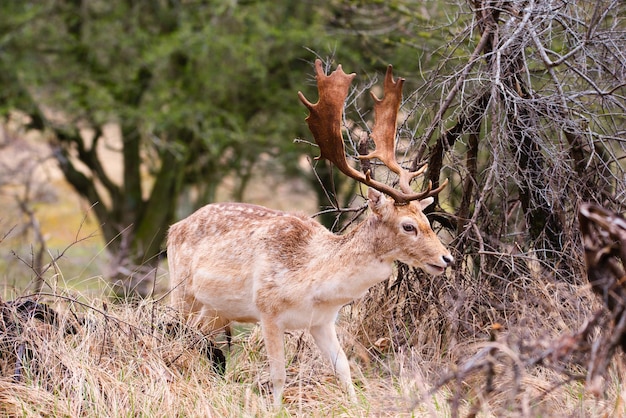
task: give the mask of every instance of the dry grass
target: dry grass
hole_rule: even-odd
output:
[[[91,305],[78,305],[75,298],[46,296],[46,300],[62,313],[58,326],[46,324],[35,318],[21,320],[19,333],[3,332],[4,340],[0,403],[2,415],[19,416],[263,416],[275,413],[268,387],[268,370],[260,335],[256,326],[235,336],[228,358],[227,369],[223,378],[215,373],[210,362],[200,354],[189,337],[169,337],[162,326],[172,320],[170,311],[157,302],[145,302],[139,306],[113,305],[94,300]],[[409,411],[411,391],[407,382],[414,379],[402,373],[392,375],[382,362],[378,367],[366,368],[357,377],[361,388],[359,405],[350,405],[336,382],[328,365],[322,363],[310,339],[302,333],[292,333],[287,339],[288,364],[288,386],[285,392],[285,407],[279,414],[286,416],[339,416],[400,415]],[[65,334],[66,322],[76,327],[76,334]],[[21,348],[21,361],[6,353],[19,353]],[[76,317],[81,319],[81,325],[76,324]]]
[[[612,359],[605,356],[603,348],[613,339],[614,318],[607,314],[588,285],[563,281],[560,277],[531,263],[526,270],[518,265],[515,275],[490,283],[485,280],[467,281],[462,274],[450,273],[446,278],[430,278],[416,271],[403,271],[401,280],[385,282],[371,289],[366,298],[353,306],[349,331],[362,344],[380,356],[388,356],[395,368],[406,367],[414,378],[412,385],[402,384],[412,401],[408,409],[428,405],[446,405],[445,411],[451,416],[621,416],[625,414],[623,381],[626,371],[621,351]],[[439,417],[440,410],[433,407],[429,410]],[[608,368],[597,370],[597,365],[609,364]]]
[[[93,416],[110,417],[133,416],[270,416],[275,414],[269,389],[268,367],[258,327],[243,328],[235,336],[230,350],[220,342],[229,359],[224,377],[214,372],[212,363],[197,350],[198,336],[193,333],[176,337],[166,334],[164,325],[172,322],[172,313],[160,302],[146,301],[139,305],[113,305],[97,299],[87,304],[78,303],[79,297],[48,295],[40,298],[59,313],[59,320],[53,326],[35,318],[19,317],[19,333],[5,327],[2,335],[2,376],[0,380],[0,415],[33,417],[44,416]],[[562,372],[546,364],[530,364],[522,347],[537,346],[544,350],[557,346],[555,328],[547,320],[544,327],[515,337],[512,332],[503,332],[493,341],[458,341],[453,353],[417,345],[398,347],[379,341],[371,346],[361,345],[352,338],[357,321],[349,319],[349,309],[340,321],[340,334],[352,357],[355,382],[359,389],[359,403],[351,405],[335,380],[330,367],[321,360],[307,333],[293,332],[286,337],[288,376],[284,407],[278,416],[471,416],[480,410],[480,416],[598,416],[624,414],[622,379],[624,372],[622,361],[618,358],[606,375],[603,393],[591,394],[580,381],[564,379]],[[571,372],[585,372],[570,364],[563,364]],[[480,365],[493,364],[491,373]],[[66,333],[69,325],[74,327],[75,333]],[[427,322],[415,329],[433,325]],[[520,341],[525,336],[536,340]],[[490,378],[491,389],[485,389]]]

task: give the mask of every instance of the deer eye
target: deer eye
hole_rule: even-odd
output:
[[[417,230],[416,229],[414,225],[409,223],[404,223],[406,224],[402,224],[402,227],[405,232],[409,233],[413,233]]]

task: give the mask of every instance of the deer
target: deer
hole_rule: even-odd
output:
[[[286,381],[284,333],[289,330],[307,329],[319,350],[333,368],[336,376],[352,402],[357,401],[348,360],[338,340],[335,323],[341,308],[366,294],[369,288],[391,277],[395,260],[440,276],[455,260],[435,233],[423,211],[434,202],[434,198],[447,184],[447,178],[438,188],[432,189],[432,181],[422,192],[415,192],[410,185],[411,180],[425,172],[426,165],[411,173],[395,160],[397,117],[402,98],[403,77],[394,80],[391,64],[386,71],[382,100],[373,93],[375,121],[370,135],[376,150],[358,157],[366,161],[376,158],[398,176],[397,188],[374,179],[369,170],[364,174],[352,167],[347,159],[342,133],[343,108],[354,74],[346,74],[340,65],[328,76],[318,58],[315,68],[319,100],[314,105],[299,91],[299,99],[309,111],[306,121],[320,150],[320,157],[328,160],[344,174],[367,186],[368,216],[349,231],[341,234],[332,233],[313,218],[301,214],[280,211],[245,203],[213,203],[205,206],[170,227],[167,240],[170,280],[171,304],[189,324],[213,331],[226,330],[232,322],[259,323],[268,359],[274,404],[280,407]]]

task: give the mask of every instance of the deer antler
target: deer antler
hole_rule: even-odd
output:
[[[388,67],[384,83],[384,99],[379,99],[373,94],[376,121],[371,136],[376,146],[376,150],[365,156],[359,156],[360,159],[377,158],[399,177],[400,190],[372,179],[369,170],[365,175],[348,164],[346,157],[341,128],[344,103],[351,83],[356,74],[346,74],[340,65],[327,77],[324,72],[321,60],[317,59],[315,63],[319,99],[316,104],[310,103],[300,91],[298,95],[302,103],[309,109],[310,113],[306,120],[320,150],[320,158],[325,158],[335,164],[339,170],[348,176],[389,196],[399,205],[438,194],[447,184],[447,180],[440,186],[433,190],[431,181],[425,191],[415,194],[410,186],[410,181],[415,177],[422,174],[426,169],[426,165],[415,172],[410,172],[402,168],[395,159],[396,120],[401,101],[404,79],[393,80],[392,65]]]
[[[319,95],[318,103],[314,104],[310,103],[301,92],[298,92],[299,99],[309,109],[310,113],[306,120],[316,142],[320,149],[320,158],[324,158],[334,163],[341,172],[361,182],[365,182],[365,175],[356,170],[347,163],[341,130],[344,101],[345,101],[351,83],[356,73],[346,74],[340,65],[327,77],[324,72],[321,60],[317,59],[315,63],[317,84]]]
[[[393,68],[390,64],[387,69],[383,85],[384,91],[383,99],[378,99],[372,91],[370,93],[374,101],[375,123],[370,136],[374,141],[376,149],[367,155],[358,157],[362,159],[368,159],[377,158],[393,172],[399,176],[399,186],[403,193],[418,196],[414,200],[421,199],[438,194],[447,184],[447,180],[436,189],[432,190],[432,181],[424,192],[414,194],[409,182],[426,171],[427,165],[414,172],[403,169],[397,161],[395,155],[397,123],[397,114],[399,110],[402,98],[402,90],[405,79],[399,78],[394,82],[393,75]]]

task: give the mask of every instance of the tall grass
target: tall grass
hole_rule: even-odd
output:
[[[50,295],[40,298],[56,308],[62,318],[57,325],[46,324],[35,318],[22,317],[19,321],[19,333],[6,330],[2,335],[3,345],[0,411],[5,416],[97,416],[106,417],[139,416],[261,416],[275,414],[269,389],[269,377],[267,363],[259,331],[256,327],[246,329],[235,336],[231,349],[221,344],[228,355],[227,369],[223,377],[216,374],[210,361],[199,352],[193,338],[186,336],[171,337],[165,330],[173,317],[168,308],[157,302],[145,301],[138,305],[113,305],[94,299],[91,304],[80,304],[77,297],[56,298]],[[335,380],[330,366],[322,362],[308,335],[297,331],[286,338],[288,366],[288,385],[285,392],[285,405],[280,414],[286,416],[358,416],[408,413],[414,377],[403,371],[392,371],[394,367],[388,360],[363,369],[356,379],[360,387],[360,403],[351,406]],[[410,359],[401,356],[401,369],[413,370]],[[75,327],[76,333],[65,333],[68,325]],[[10,306],[6,305],[3,309],[10,313]],[[8,317],[19,316],[13,311]]]
[[[351,405],[334,378],[331,367],[323,362],[308,334],[298,331],[286,335],[288,379],[283,410],[277,411],[272,407],[267,360],[258,327],[243,328],[235,335],[230,350],[223,341],[218,343],[227,355],[227,367],[223,377],[216,373],[211,362],[198,349],[199,336],[193,332],[172,337],[166,331],[175,316],[161,301],[143,301],[138,305],[112,304],[93,298],[85,304],[81,295],[48,295],[38,296],[60,315],[56,324],[48,324],[36,318],[20,315],[8,304],[3,305],[4,326],[1,338],[0,414],[4,416],[84,416],[115,417],[140,416],[194,417],[251,416],[430,416],[472,416],[479,411],[481,416],[598,416],[624,413],[622,380],[624,368],[620,359],[608,370],[604,393],[592,394],[580,381],[563,379],[559,371],[540,363],[529,365],[519,339],[527,337],[541,340],[525,341],[527,347],[532,341],[546,349],[553,345],[551,324],[544,322],[543,338],[528,334],[504,335],[491,342],[460,341],[456,355],[417,345],[399,347],[379,342],[370,346],[358,343],[353,336],[358,323],[348,308],[339,320],[339,330],[343,344],[351,354],[359,401]],[[19,329],[12,331],[7,318],[12,319]],[[491,390],[484,389],[490,378]],[[562,363],[573,372],[576,367]],[[433,324],[415,324],[416,328]]]

